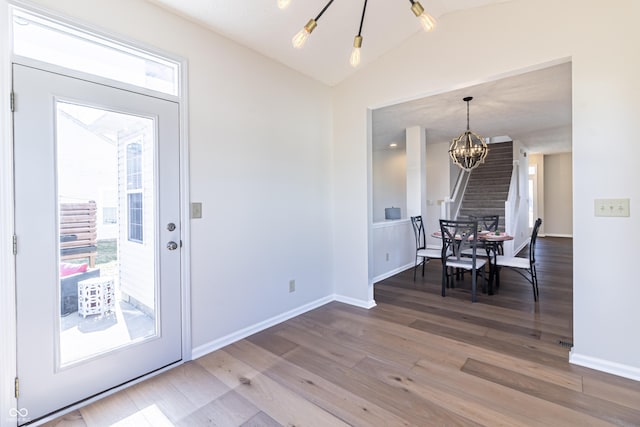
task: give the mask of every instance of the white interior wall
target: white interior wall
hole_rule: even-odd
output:
[[[377,282],[407,269],[409,267],[414,266],[415,260],[415,237],[412,224],[408,218],[403,220],[382,222],[374,224],[372,230],[373,256],[371,261],[373,269],[372,277],[372,282]]]
[[[544,158],[545,169],[544,194],[545,218],[545,234],[549,236],[568,237],[573,235],[572,182],[572,157],[571,153],[559,153],[561,154],[545,155]]]
[[[425,207],[426,187],[425,164],[425,155],[426,149],[425,132],[423,128],[419,126],[414,126],[406,129],[406,162],[407,166],[406,170],[407,206],[407,217],[420,216],[423,212]]]
[[[446,142],[444,143],[429,143],[426,147],[426,181],[427,203],[425,212],[423,213],[424,219],[427,244],[438,245],[442,244],[441,240],[431,237],[432,233],[440,229],[439,220],[441,217],[442,202],[450,196],[450,167],[451,163],[448,152],[450,144]]]
[[[333,296],[332,276],[331,179],[330,149],[331,111],[330,92],[327,87],[269,59],[142,0],[36,0],[39,4],[90,24],[186,58],[189,70],[189,130],[191,201],[202,202],[203,218],[191,221],[191,266],[192,307],[192,338],[195,356],[239,336],[237,332]],[[290,279],[296,280],[296,292],[289,293]]]
[[[385,208],[392,207],[401,207],[401,217],[407,218],[406,169],[406,151],[401,148],[389,148],[391,149],[377,150],[372,153],[372,159],[373,223],[385,221]]]
[[[367,206],[368,149],[366,111],[403,100],[425,96],[502,77],[571,59],[573,88],[573,139],[575,143],[573,153],[574,303],[574,344],[571,361],[640,379],[640,341],[629,339],[627,330],[618,326],[640,323],[640,311],[635,307],[640,296],[640,289],[629,281],[610,281],[610,272],[633,262],[633,242],[640,234],[640,222],[630,218],[596,218],[593,214],[593,198],[624,197],[635,201],[640,195],[640,187],[633,184],[640,179],[640,171],[633,166],[635,155],[620,157],[618,152],[638,153],[634,130],[637,100],[640,94],[640,51],[635,43],[640,37],[640,28],[635,21],[640,14],[640,3],[630,0],[618,1],[614,5],[593,0],[539,1],[513,0],[508,2],[441,16],[437,32],[428,33],[418,32],[404,43],[335,88],[333,102],[334,131],[333,143],[335,200],[341,200],[340,212],[348,211],[348,215],[334,214],[334,276],[338,293],[370,304],[374,299],[368,277]],[[619,249],[606,254],[590,250],[594,242]],[[603,141],[616,141],[619,150],[603,150]],[[460,67],[460,60],[474,67]],[[603,292],[602,283],[608,283],[607,292]]]

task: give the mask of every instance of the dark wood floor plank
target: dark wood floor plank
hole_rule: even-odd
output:
[[[463,367],[462,371],[478,377],[560,405],[577,410],[609,422],[627,426],[637,426],[640,421],[640,408],[633,409],[602,400],[580,392],[571,391],[529,376],[523,375],[491,364],[483,363],[470,358]]]
[[[370,312],[365,311],[366,316],[361,316],[364,310],[344,305],[336,305],[333,315],[343,317],[348,324],[357,324],[361,322],[368,326],[362,328],[363,336],[370,335],[372,340],[383,342],[392,347],[400,350],[419,354],[430,363],[449,366],[459,370],[469,357],[492,362],[508,364],[514,370],[528,374],[534,374],[562,386],[577,390],[582,390],[582,375],[572,372],[567,361],[568,355],[568,350],[559,346],[560,350],[564,355],[564,362],[558,367],[554,367],[479,346],[475,346],[458,340],[453,340],[449,337],[432,334],[428,331],[417,330],[396,324],[392,320],[373,318]]]
[[[281,425],[263,412],[259,412],[259,413],[241,425],[240,427],[281,427]]]
[[[397,395],[414,396],[435,403],[448,411],[468,420],[481,425],[502,425],[507,426],[524,425],[527,420],[496,411],[483,399],[462,393],[457,389],[441,387],[439,383],[432,378],[416,375],[409,369],[370,358],[366,358],[355,368],[364,374],[373,376],[386,385],[395,389]]]
[[[410,393],[398,393],[397,388],[381,382],[369,373],[363,373],[334,363],[309,349],[301,347],[284,356],[290,362],[318,375],[331,382],[342,385],[346,389],[355,395],[366,396],[367,400],[403,418],[411,425],[429,426],[434,425],[469,426],[479,424],[452,413],[432,402]]]
[[[275,333],[276,335],[284,338],[296,343],[298,347],[304,347],[313,349],[334,362],[350,367],[354,365],[365,357],[366,353],[362,350],[353,350],[337,342],[324,339],[322,333],[312,328],[307,329],[297,328],[294,325],[290,324]],[[323,345],[318,345],[320,339],[323,339]],[[311,321],[306,324],[311,325]]]
[[[509,388],[466,373],[461,370],[451,371],[427,361],[420,361],[411,372],[414,381],[430,382],[432,386],[442,388],[445,393],[457,393],[467,399],[483,402],[485,406],[505,415],[525,421],[517,424],[529,426],[533,425],[546,426],[577,426],[581,425],[596,426],[611,426],[611,424],[587,414],[577,411],[572,408],[567,408],[525,393],[518,392]],[[489,422],[484,425],[494,425]]]
[[[568,356],[572,335],[572,239],[539,238],[538,245],[540,300],[534,303],[530,286],[522,277],[503,269],[501,287],[495,295],[480,294],[477,304],[470,301],[468,277],[440,297],[440,266],[432,261],[414,282],[411,268],[375,284],[373,293],[378,306],[368,309],[332,302],[91,404],[65,417],[46,423],[47,427],[106,426],[116,423],[140,426],[173,425],[205,425],[286,426],[294,425],[411,426],[453,425],[516,426],[565,426],[640,425],[640,383],[568,363]]]
[[[284,354],[295,348],[297,344],[293,342],[275,334],[276,328],[269,328],[269,329],[253,335],[246,339],[257,345],[266,349],[275,354],[280,355]]]
[[[402,418],[370,402],[362,396],[352,393],[335,383],[327,380],[283,358],[272,354],[267,350],[245,340],[233,344],[226,349],[229,353],[288,388],[343,420],[351,425],[409,426],[409,423]]]
[[[592,396],[634,409],[640,409],[640,381],[634,381],[629,379],[607,375],[601,377],[598,375],[588,375],[583,378],[583,392],[588,395]]]
[[[260,412],[259,410],[246,399],[234,391],[230,391],[217,399],[198,409],[186,417],[175,424],[178,427],[187,427],[213,425],[219,425],[238,426],[248,421]]]
[[[278,383],[259,371],[244,363],[223,350],[220,350],[199,358],[197,362],[233,390],[249,401],[254,406],[268,415],[282,425],[305,425],[322,427],[327,426],[348,426],[342,420]]]

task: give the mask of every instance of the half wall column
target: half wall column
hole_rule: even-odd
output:
[[[426,212],[426,134],[424,128],[417,126],[406,128],[406,183],[407,217],[422,215]]]

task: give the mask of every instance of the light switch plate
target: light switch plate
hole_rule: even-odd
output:
[[[200,202],[193,202],[191,205],[191,218],[202,218],[202,203]]]
[[[595,216],[604,217],[630,217],[630,199],[595,199]]]

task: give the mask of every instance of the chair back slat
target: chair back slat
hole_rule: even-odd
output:
[[[529,255],[530,265],[534,265],[536,261],[535,260],[535,248],[539,229],[542,223],[542,219],[538,218],[535,223],[532,231],[529,249]]]
[[[499,222],[499,215],[469,215],[468,218],[473,221],[473,220],[478,221],[478,226],[483,230],[493,231],[494,232],[498,230]]]
[[[426,249],[426,244],[425,233],[422,218],[421,216],[412,216],[411,221],[414,233],[416,245],[416,250]]]
[[[466,249],[472,249],[472,262],[475,267],[476,261],[476,252],[478,245],[478,221],[468,220],[446,220],[440,219],[441,236],[443,244],[442,251],[442,259],[444,260],[453,256],[457,259],[461,258],[462,252]]]

